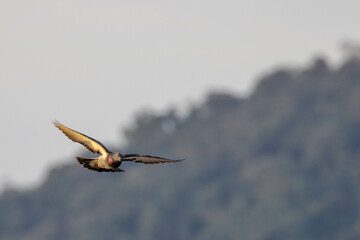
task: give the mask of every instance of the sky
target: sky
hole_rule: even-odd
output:
[[[122,1],[106,0],[27,0],[8,1],[2,0],[0,4],[0,27],[1,31],[0,46],[0,96],[1,122],[0,143],[2,155],[0,173],[0,190],[8,187],[27,188],[36,186],[44,180],[49,169],[75,160],[75,155],[84,147],[70,141],[51,124],[54,118],[65,125],[95,138],[106,144],[120,147],[127,143],[122,131],[134,123],[135,115],[144,111],[159,113],[173,107],[185,109],[192,104],[200,102],[210,91],[227,91],[244,96],[250,94],[257,81],[263,74],[281,66],[305,66],[316,56],[326,56],[334,65],[343,57],[339,46],[345,41],[360,41],[359,21],[359,1],[344,0],[294,1],[290,0],[254,1],[229,0],[215,1],[176,0],[172,1],[156,0],[126,0]]]

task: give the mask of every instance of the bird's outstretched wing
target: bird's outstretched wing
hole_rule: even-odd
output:
[[[134,161],[140,163],[148,164],[167,163],[183,161],[185,159],[173,160],[160,157],[147,155],[131,154],[125,154],[127,155],[122,155],[121,158],[122,161]]]
[[[57,121],[53,121],[54,125],[60,130],[70,139],[75,142],[77,142],[83,145],[89,150],[94,153],[100,154],[104,154],[109,153],[109,152],[103,144],[96,140],[92,138],[78,132],[69,128],[68,128]]]

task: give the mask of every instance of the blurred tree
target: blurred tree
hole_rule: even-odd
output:
[[[66,239],[200,239],[291,240],[313,239],[340,240],[360,239],[360,207],[358,182],[360,182],[360,60],[352,57],[336,69],[331,69],[323,58],[318,58],[306,69],[279,69],[261,79],[254,93],[247,100],[223,93],[211,93],[203,105],[193,108],[185,119],[179,118],[176,112],[171,110],[164,114],[156,115],[146,112],[137,117],[136,124],[125,131],[128,139],[127,153],[133,150],[176,158],[186,157],[186,162],[157,166],[125,166],[125,174],[101,174],[87,171],[78,165],[65,166],[52,170],[42,186],[30,191],[7,190],[0,198],[0,239],[53,239],[57,240]]]

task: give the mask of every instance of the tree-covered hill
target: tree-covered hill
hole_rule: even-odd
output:
[[[170,239],[185,239],[302,240],[306,239],[327,240],[351,240],[360,239],[360,61],[354,57],[336,69],[331,69],[323,59],[318,59],[307,69],[280,69],[262,78],[252,95],[245,99],[226,94],[212,93],[201,107],[194,107],[186,118],[179,117],[175,110],[162,115],[142,114],[134,126],[126,130],[128,145],[124,151],[153,154],[174,158],[184,158],[188,159],[178,164],[146,165],[124,164],[125,173],[104,173],[90,172],[76,163],[51,170],[45,182],[39,188],[29,191],[7,190],[0,198],[0,239],[8,240],[17,239],[35,240],[56,239],[142,239],[147,240]]]

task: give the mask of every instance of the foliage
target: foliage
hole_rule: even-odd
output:
[[[124,174],[100,173],[87,171],[76,164],[53,169],[43,185],[37,189],[29,191],[8,190],[0,197],[0,239],[56,239],[145,239],[244,239],[249,240],[360,239],[360,189],[358,185],[360,178],[360,61],[355,58],[347,61],[337,69],[330,69],[323,59],[317,59],[313,65],[304,70],[281,69],[261,79],[254,93],[247,100],[226,94],[212,93],[202,106],[192,109],[188,117],[182,119],[173,111],[160,116],[146,114],[138,118],[136,127],[127,130],[128,144],[126,151],[153,154],[174,158],[186,157],[186,161],[179,164],[147,165],[126,165]]]

